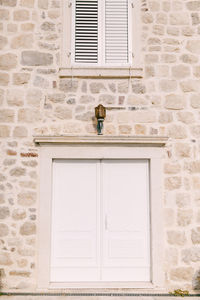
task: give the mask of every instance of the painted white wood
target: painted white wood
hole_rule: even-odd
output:
[[[98,199],[98,165],[97,161],[79,160],[74,161],[64,160],[53,160],[53,187],[52,210],[52,230],[51,253],[51,281],[73,281],[75,280],[82,281],[99,280],[99,229],[97,213],[99,200]]]
[[[98,137],[99,139],[95,137],[66,137],[37,137],[36,140],[40,146],[39,148],[40,164],[40,187],[39,218],[38,261],[38,288],[44,290],[44,289],[89,288],[128,288],[136,292],[140,292],[141,288],[151,292],[156,292],[165,291],[164,287],[163,252],[163,215],[162,204],[164,200],[162,193],[162,158],[164,154],[163,147],[167,141],[167,137],[159,137],[155,139],[152,137],[144,137],[144,139],[138,139],[135,137],[130,137],[126,138],[122,137]],[[73,282],[65,280],[57,282],[50,280],[50,261],[51,239],[51,210],[52,192],[51,188],[53,184],[52,179],[52,162],[58,159],[74,160],[79,159],[97,159],[95,160],[104,159],[148,159],[150,163],[150,172],[151,176],[150,185],[151,240],[151,254],[152,273],[151,282],[121,281],[89,281],[81,282],[77,280]]]
[[[150,281],[150,243],[149,212],[149,177],[148,160],[103,160],[103,199],[104,205],[103,210],[103,216],[105,223],[103,233],[103,253],[102,280],[135,281]]]

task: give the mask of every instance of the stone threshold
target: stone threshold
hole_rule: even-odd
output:
[[[139,146],[143,147],[145,146],[149,146],[158,147],[165,146],[168,140],[168,137],[164,136],[100,136],[71,136],[64,135],[60,136],[34,136],[34,140],[35,144],[39,145],[56,144],[81,144],[85,145],[90,144],[103,145],[107,144],[114,145],[120,145]]]

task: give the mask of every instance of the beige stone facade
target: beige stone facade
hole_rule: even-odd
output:
[[[141,0],[141,12],[142,76],[131,76],[127,78],[81,78],[60,76],[62,31],[62,4],[60,0],[1,0],[0,17],[0,54],[0,217],[0,262],[2,291],[37,291],[38,209],[40,205],[38,189],[40,180],[39,175],[39,147],[34,144],[33,135],[55,135],[96,136],[96,121],[94,115],[94,107],[100,103],[107,107],[107,116],[104,123],[104,136],[168,136],[169,140],[163,150],[163,184],[162,189],[165,221],[164,230],[164,257],[163,268],[165,275],[165,293],[178,288],[194,292],[200,289],[200,110],[200,0]]]

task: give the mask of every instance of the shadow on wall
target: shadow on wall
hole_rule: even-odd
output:
[[[195,274],[193,278],[193,289],[196,290],[200,290],[200,270],[198,270]]]

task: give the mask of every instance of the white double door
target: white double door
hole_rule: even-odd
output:
[[[53,160],[53,183],[52,216],[51,261],[50,282],[74,282],[139,281],[150,281],[150,233],[149,202],[149,167],[148,160]]]

